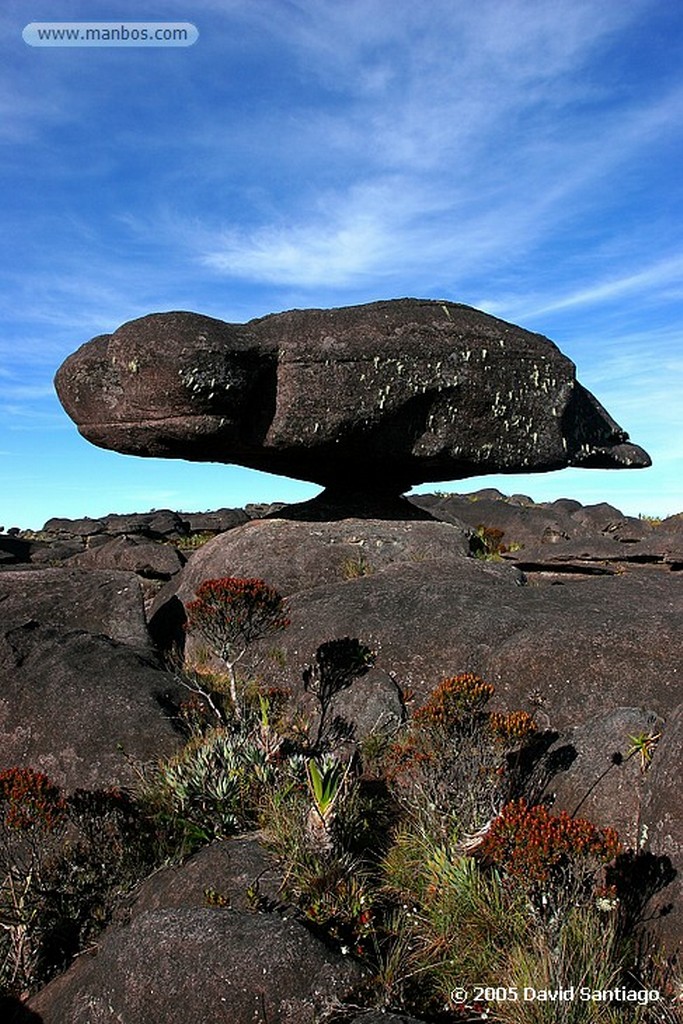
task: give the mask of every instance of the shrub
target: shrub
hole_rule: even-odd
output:
[[[602,868],[623,852],[617,833],[613,828],[599,828],[586,819],[571,817],[565,810],[553,816],[544,805],[528,806],[524,798],[508,803],[493,822],[479,849],[480,856],[497,866],[529,894],[537,910],[547,917],[568,905],[595,900],[597,883],[602,880]]]
[[[151,775],[143,792],[143,798],[150,811],[158,817],[176,837],[176,842],[182,847],[191,848],[254,826],[263,790],[273,779],[273,770],[266,753],[252,736],[243,731],[224,728],[217,728],[195,737],[175,756],[160,763]]]
[[[502,543],[505,531],[499,528],[480,524],[470,539],[469,545],[471,554],[475,557],[487,561],[501,561],[501,555],[517,551],[524,546],[514,541],[507,544]]]
[[[494,527],[490,527],[480,524],[470,539],[470,551],[474,556],[483,560],[500,560],[501,555],[508,550],[502,542],[504,535],[504,530]]]
[[[467,833],[479,830],[498,813],[503,805],[523,787],[525,771],[531,769],[521,756],[521,750],[528,749],[539,734],[532,716],[522,711],[507,713],[486,711],[486,705],[495,692],[494,687],[473,673],[465,673],[444,679],[431,693],[423,705],[416,709],[403,736],[390,747],[387,756],[387,770],[398,797],[413,816],[421,818],[425,828],[438,825],[442,838],[450,838],[455,831],[464,838]]]
[[[510,747],[530,741],[538,732],[535,720],[531,714],[522,710],[518,710],[509,713],[491,712],[488,719],[488,727],[493,735],[505,745]]]
[[[59,788],[45,775],[30,768],[11,768],[0,772],[0,820],[3,827],[11,832],[24,833],[45,831],[49,833],[57,831],[64,823],[66,805]]]
[[[463,726],[466,720],[480,713],[495,692],[495,688],[471,672],[445,679],[432,691],[424,705],[415,710],[413,721],[420,727],[435,727],[450,732]]]
[[[142,815],[140,805],[119,789],[89,791],[80,789],[67,797],[68,827],[58,850],[44,873],[38,952],[35,973],[38,978],[46,979],[67,966],[73,956],[85,947],[110,920],[117,901],[164,860],[168,850],[165,839],[152,822]]]
[[[159,845],[131,799],[119,791],[77,791],[67,797],[46,775],[28,768],[12,768],[0,773],[0,993],[18,993],[35,988],[61,969],[109,920],[115,897],[141,879],[159,860]]]
[[[231,697],[236,717],[242,717],[238,698],[235,667],[251,644],[280,632],[290,624],[285,603],[279,593],[260,579],[228,577],[204,581],[197,590],[195,599],[186,605],[189,629],[197,631],[206,641],[216,656],[225,663],[228,671]]]
[[[40,953],[41,914],[46,890],[45,876],[50,857],[54,854],[66,823],[66,805],[59,787],[45,775],[30,768],[5,769],[0,775],[0,988],[10,992],[22,991],[32,979]]]

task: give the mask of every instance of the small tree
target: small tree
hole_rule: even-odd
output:
[[[204,581],[197,590],[195,599],[187,604],[188,628],[198,632],[227,667],[231,697],[237,717],[242,718],[238,700],[235,667],[251,644],[281,631],[289,625],[286,605],[281,595],[261,579],[227,577]]]

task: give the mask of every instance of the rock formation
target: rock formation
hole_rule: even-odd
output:
[[[127,454],[231,463],[318,483],[340,497],[352,492],[398,495],[418,483],[492,473],[541,472],[572,466],[607,468],[645,467],[650,460],[576,379],[574,364],[548,339],[461,304],[428,300],[402,299],[329,310],[293,310],[235,325],[189,312],[151,314],[88,342],[62,364],[55,379],[58,395],[83,436],[98,446]]]

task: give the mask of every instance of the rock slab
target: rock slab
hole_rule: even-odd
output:
[[[40,770],[68,789],[130,785],[133,773],[118,744],[122,744],[130,758],[144,760],[174,752],[181,741],[165,708],[181,699],[175,679],[162,669],[147,632],[139,582],[131,572],[54,568],[5,572],[0,577],[0,769],[27,765]]]
[[[299,923],[272,915],[249,914],[227,909],[197,908],[144,911],[125,928],[112,928],[103,936],[97,957],[79,959],[71,969],[44,989],[30,1004],[46,1024],[172,1024],[188,1021],[234,1024],[241,1022],[292,1024],[316,1024],[335,1001],[351,995],[362,979],[358,965],[329,951]]]

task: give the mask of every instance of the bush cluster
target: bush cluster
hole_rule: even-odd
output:
[[[164,859],[164,839],[131,796],[115,789],[99,791],[76,790],[68,795],[43,773],[27,768],[13,768],[0,773],[0,995],[18,995],[29,992],[66,967],[70,961],[110,919],[117,898]]]
[[[492,823],[481,845],[481,853],[493,863],[504,867],[506,872],[527,886],[546,885],[569,865],[584,862],[606,864],[614,860],[623,850],[616,831],[611,828],[600,829],[586,819],[572,817],[564,810],[554,815],[543,805],[529,806],[523,798],[506,804]]]
[[[0,773],[0,994],[30,992],[56,972],[109,920],[117,897],[157,865],[183,856],[216,839],[259,826],[283,867],[282,896],[318,934],[344,954],[362,959],[370,979],[358,999],[361,1005],[407,1012],[440,1024],[492,1019],[505,1024],[617,1024],[671,1024],[679,1020],[666,974],[654,975],[634,897],[641,854],[623,852],[616,832],[541,804],[531,780],[544,748],[543,735],[529,712],[488,710],[495,688],[472,672],[448,677],[392,733],[376,732],[359,742],[343,719],[343,694],[374,665],[375,653],[358,639],[346,637],[322,643],[303,671],[299,696],[236,672],[248,645],[287,628],[287,608],[278,593],[261,581],[227,578],[204,582],[188,607],[188,628],[201,635],[229,671],[227,691],[217,676],[185,666],[183,679],[192,696],[177,713],[188,742],[175,757],[139,768],[140,782],[135,792],[64,793],[42,773],[20,768]],[[656,1009],[633,1002],[617,1007],[575,1002],[567,1006],[473,998],[474,987],[521,989],[526,985],[557,990],[574,984],[595,988],[659,986],[663,997]],[[206,894],[212,906],[223,907],[218,881]]]
[[[64,824],[66,804],[59,788],[44,774],[29,768],[11,768],[0,772],[0,818],[4,831],[24,833],[43,830],[49,833],[55,832]]]

